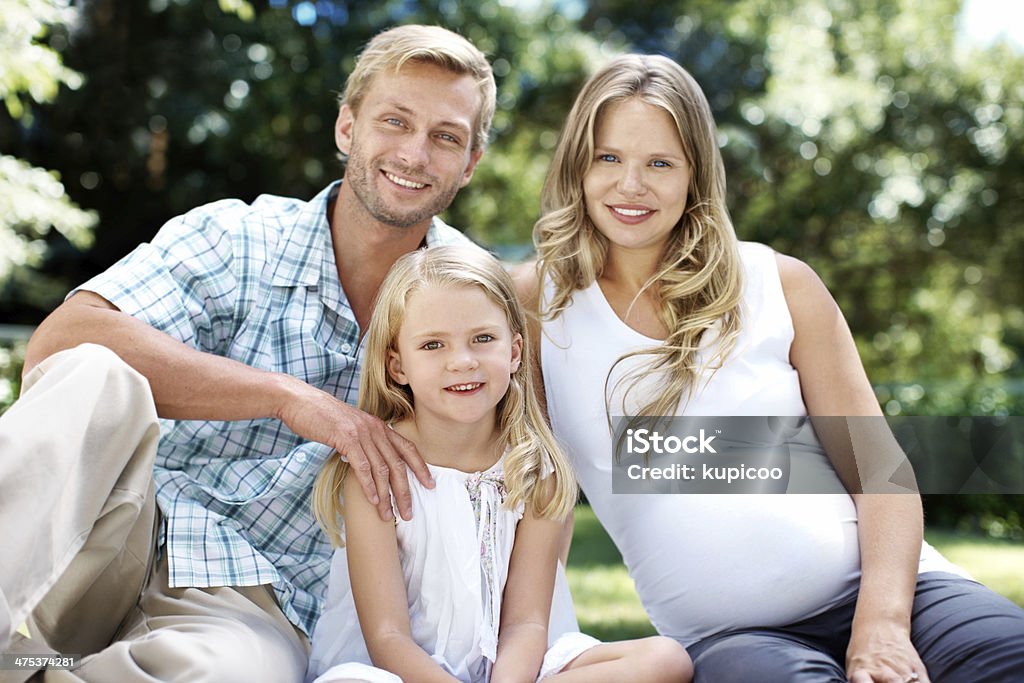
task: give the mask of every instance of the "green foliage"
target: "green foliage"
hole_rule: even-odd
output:
[[[152,236],[164,221],[204,202],[230,196],[250,200],[262,192],[309,197],[341,172],[332,142],[337,95],[362,45],[377,32],[395,23],[434,22],[464,33],[493,58],[500,102],[488,154],[445,218],[511,258],[525,256],[550,155],[573,97],[587,74],[612,55],[627,50],[666,53],[691,71],[704,88],[715,113],[728,172],[732,215],[741,238],[763,241],[812,265],[831,289],[847,318],[881,404],[889,414],[1024,414],[1024,172],[1024,56],[1007,46],[968,47],[955,42],[959,0],[788,0],[542,1],[524,9],[508,2],[435,0],[312,2],[296,0],[163,0],[79,3],[73,11],[61,0],[10,0],[0,18],[0,95],[7,105],[0,118],[0,268],[11,271],[0,286],[0,321],[37,324],[72,285],[85,280]],[[96,213],[79,213],[66,197]],[[39,168],[59,169],[61,180]]]
[[[94,213],[80,210],[66,195],[58,173],[46,171],[7,154],[0,154],[0,287],[24,276],[26,270],[40,265],[46,253],[44,238],[53,228],[79,248],[87,248],[91,242],[91,230],[98,219]],[[68,8],[68,3],[57,0],[7,0],[0,21],[0,96],[11,119],[32,123],[30,104],[53,101],[61,84],[74,88],[81,85],[81,75],[63,65],[59,53],[39,42],[51,26],[61,27],[73,19],[73,11]],[[36,281],[46,284],[47,278]]]
[[[771,74],[764,95],[745,102],[741,108],[779,143],[792,149],[775,174],[770,167],[745,188],[762,200],[752,217],[737,208],[739,229],[809,261],[832,288],[857,337],[860,353],[872,379],[883,384],[879,399],[889,413],[975,414],[1020,413],[1024,403],[1018,384],[1009,378],[1021,375],[1022,307],[1024,243],[1019,202],[1024,141],[1021,77],[1024,59],[1003,46],[976,53],[956,46],[953,35],[958,2],[920,4],[889,2],[844,4],[820,1],[800,3],[800,12],[775,16],[765,60]]]
[[[61,84],[77,87],[82,83],[79,74],[63,66],[59,54],[38,41],[46,35],[49,26],[64,26],[74,19],[74,14],[66,0],[6,0],[0,20],[0,32],[5,38],[0,44],[0,96],[12,118],[19,119],[27,114],[32,101],[39,103],[53,101]]]
[[[963,533],[982,534],[994,538],[1024,541],[1024,509],[1018,496],[990,495],[936,495],[924,496],[928,524],[945,528],[951,528]]]
[[[25,340],[12,340],[0,339],[0,415],[4,412],[13,402],[20,392],[21,381],[20,376],[24,361],[25,345]]]

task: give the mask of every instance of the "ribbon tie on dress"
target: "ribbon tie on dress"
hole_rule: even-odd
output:
[[[507,496],[503,471],[491,471],[471,474],[467,479],[466,486],[477,521],[477,534],[480,551],[482,630],[480,637],[481,654],[491,662],[495,662],[500,618],[500,612],[503,589],[502,577],[504,568],[498,558],[498,548],[504,545],[502,536],[506,533],[506,525],[499,524],[501,508]]]

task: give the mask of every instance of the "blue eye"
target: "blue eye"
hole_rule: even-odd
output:
[[[396,118],[391,117],[384,120],[388,124],[395,126],[400,126],[404,125],[402,121]]]
[[[671,164],[665,161],[661,160],[654,160],[650,164],[658,168],[672,168]]]
[[[609,162],[613,163],[618,161],[618,159],[615,155],[611,154],[601,154],[597,156],[597,160],[602,161]]]

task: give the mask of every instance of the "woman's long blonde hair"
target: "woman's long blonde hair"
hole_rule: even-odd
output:
[[[474,286],[481,288],[490,299],[505,312],[511,333],[523,336],[522,363],[512,375],[508,391],[497,406],[497,420],[501,443],[508,449],[504,457],[506,504],[510,509],[524,503],[536,516],[563,519],[570,513],[577,497],[577,486],[570,465],[547,425],[535,393],[530,370],[532,352],[525,331],[524,315],[509,275],[496,259],[479,248],[466,246],[440,246],[412,252],[398,259],[381,285],[367,333],[367,340],[360,380],[359,409],[390,423],[413,418],[416,401],[409,387],[398,383],[387,370],[388,351],[395,350],[408,299],[413,292],[432,285],[447,288]],[[317,520],[335,545],[342,545],[341,492],[348,465],[334,452],[325,465],[314,484],[313,505]],[[540,486],[549,466],[553,468],[553,486]]]
[[[635,98],[666,111],[676,123],[686,158],[692,170],[686,206],[679,224],[673,229],[658,267],[634,299],[649,290],[658,298],[660,319],[670,333],[661,345],[628,353],[618,359],[606,378],[606,402],[610,417],[612,410],[608,384],[614,367],[628,358],[641,355],[650,356],[652,361],[624,374],[612,387],[629,380],[621,401],[624,412],[629,395],[644,377],[656,375],[660,381],[658,393],[633,414],[654,416],[673,415],[692,395],[704,366],[698,365],[697,354],[703,334],[721,321],[715,353],[708,361],[709,368],[718,368],[735,345],[740,323],[741,273],[737,239],[726,207],[726,180],[711,109],[698,84],[686,70],[665,56],[625,55],[613,60],[589,79],[578,96],[562,132],[542,194],[541,217],[534,226],[534,241],[537,251],[541,318],[551,321],[571,304],[573,292],[589,287],[604,272],[609,242],[596,228],[586,212],[583,183],[594,159],[596,122],[609,104]],[[550,291],[544,289],[550,279]]]

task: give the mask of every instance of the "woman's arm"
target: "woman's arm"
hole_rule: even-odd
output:
[[[444,671],[412,638],[408,610],[407,592],[401,568],[394,522],[381,520],[375,507],[367,501],[354,477],[347,477],[344,485],[346,550],[354,601],[364,639],[373,664],[397,675],[405,681],[421,683],[454,683],[456,679]]]
[[[872,473],[859,470],[853,453],[864,432],[865,421],[853,421],[844,429],[840,420],[830,420],[818,434],[850,491],[857,508],[862,577],[847,657],[847,672],[852,683],[889,680],[888,676],[905,677],[916,671],[922,682],[928,681],[925,669],[910,641],[910,620],[923,534],[923,517],[920,497],[915,493],[888,494],[862,493],[865,482],[869,491],[874,491]],[[851,333],[835,301],[815,273],[798,259],[777,255],[785,297],[791,313],[795,334],[790,360],[799,373],[804,401],[811,416],[876,416],[881,420],[882,414],[861,363]]]
[[[523,683],[535,681],[547,649],[548,630],[560,536],[563,526],[560,520],[536,518],[528,508],[518,525],[503,598],[496,660],[490,683]]]

